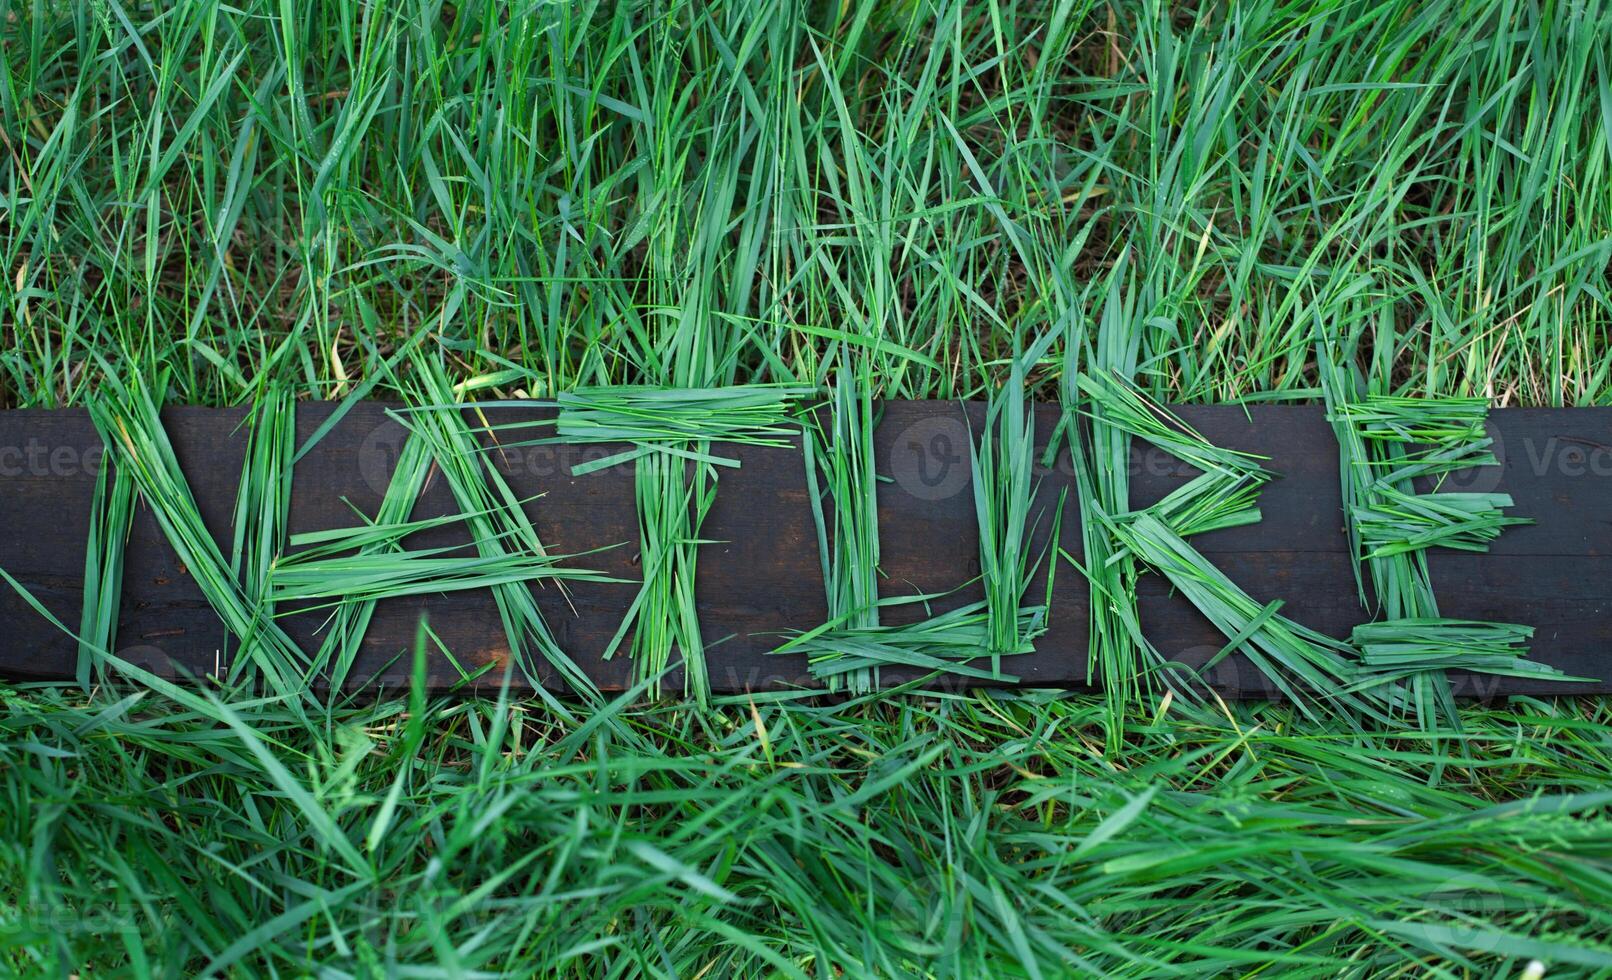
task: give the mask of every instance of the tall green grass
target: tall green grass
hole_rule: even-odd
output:
[[[0,960],[20,974],[301,974],[315,960],[336,972],[892,975],[1252,973],[1514,975],[1537,958],[1556,976],[1609,970],[1607,785],[1612,723],[1602,699],[1466,704],[1438,731],[1280,704],[1195,701],[1154,680],[1179,651],[1146,647],[1132,601],[1143,567],[1106,529],[1132,510],[1122,460],[1132,435],[1116,412],[1077,424],[1081,375],[1115,379],[1149,402],[1323,399],[1322,330],[1384,397],[1464,396],[1497,405],[1607,405],[1612,247],[1612,20],[1604,3],[1086,3],[472,5],[368,3],[0,3],[0,405],[93,406],[121,465],[99,496],[102,597],[125,507],[178,516],[186,491],[149,422],[158,404],[252,405],[369,393],[434,406],[474,397],[549,400],[600,386],[828,385],[840,365],[863,358],[871,397],[987,398],[1012,377],[1018,337],[1062,337],[1023,376],[1028,397],[1069,400],[1085,571],[1095,578],[1093,670],[1107,696],[872,694],[829,703],[717,698],[705,713],[632,695],[605,703],[427,698],[333,707],[295,694],[307,670],[351,666],[348,627],[303,662],[282,647],[235,580],[258,566],[274,484],[257,484],[239,521],[240,557],[176,520],[164,529],[239,617],[220,684],[182,691],[98,651],[114,633],[103,601],[82,612],[91,690],[0,686]],[[458,413],[418,413],[378,519],[403,524],[424,473],[447,458],[462,509],[505,554],[541,555],[515,511],[479,472]],[[544,623],[509,589],[499,607],[512,649],[556,660]],[[1279,610],[1230,608],[1226,628],[1266,636]],[[1405,633],[1356,639],[1390,673]],[[911,652],[872,636],[856,671]],[[1480,660],[1522,639],[1488,633],[1463,646]],[[347,596],[332,614],[358,624],[373,604]],[[234,665],[274,681],[247,693]]]

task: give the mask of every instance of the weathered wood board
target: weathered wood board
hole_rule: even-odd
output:
[[[1537,627],[1533,656],[1596,683],[1570,684],[1484,677],[1458,677],[1459,694],[1612,692],[1612,409],[1494,410],[1490,425],[1503,466],[1471,471],[1462,488],[1503,490],[1517,500],[1513,513],[1538,522],[1506,532],[1487,555],[1435,550],[1429,558],[1444,615],[1518,622]],[[713,690],[727,692],[813,686],[802,657],[768,655],[785,630],[814,627],[826,614],[800,450],[725,447],[743,466],[721,473],[718,498],[706,525],[697,587]],[[1263,523],[1197,536],[1195,545],[1259,601],[1286,599],[1285,614],[1338,637],[1363,620],[1342,525],[1336,445],[1321,408],[1313,406],[1183,407],[1181,416],[1216,443],[1263,454],[1282,477],[1262,492]],[[891,402],[877,431],[885,595],[950,590],[979,572],[964,410],[979,432],[984,406],[941,402]],[[0,413],[0,562],[69,626],[78,622],[89,509],[102,450],[85,412],[20,410]],[[616,451],[610,446],[547,446],[498,451],[493,457],[517,494],[544,496],[527,506],[547,546],[564,554],[620,544],[585,561],[620,578],[636,578],[637,530],[630,468],[618,467],[577,477],[572,466]],[[234,647],[223,626],[142,507],[130,533],[117,652],[161,672],[207,674],[228,660]],[[353,409],[296,467],[291,518],[293,532],[352,524],[352,507],[373,514],[401,445],[403,431],[377,402]],[[482,590],[381,603],[354,676],[398,684],[421,611],[465,665],[504,659],[508,653],[491,595]],[[241,410],[170,408],[164,420],[208,525],[224,547],[245,443]],[[630,676],[626,658],[599,659],[635,591],[633,584],[576,584],[569,604],[553,587],[539,589],[539,602],[559,641],[604,689],[620,689]],[[1004,664],[1026,686],[1084,687],[1089,593],[1083,578],[1065,562],[1055,578],[1053,624],[1034,652]],[[0,590],[0,674],[22,680],[72,676],[75,646],[7,588]],[[1149,575],[1140,589],[1141,622],[1160,652],[1194,667],[1223,646],[1224,637],[1161,580]],[[1139,442],[1132,455],[1133,505],[1148,504],[1195,474],[1191,468]],[[1270,694],[1261,675],[1235,656],[1214,671],[1214,685],[1233,697]],[[1073,480],[1067,455],[1043,475],[1039,502],[1048,512]],[[432,479],[415,516],[449,513],[454,504],[442,480]],[[296,414],[300,445],[333,410],[327,403],[302,403]],[[318,642],[319,615],[287,616],[288,631],[310,647]],[[1078,558],[1080,533],[1072,498],[1062,525],[1060,546]],[[421,547],[469,543],[458,527],[417,535]],[[1058,417],[1054,406],[1038,407],[1038,433],[1045,439]],[[459,676],[444,662],[433,663],[433,683],[449,687]],[[948,602],[978,598],[978,586],[958,590]],[[1046,512],[1037,531],[1038,548],[1052,523]]]

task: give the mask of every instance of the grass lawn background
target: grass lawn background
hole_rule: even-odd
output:
[[[1612,10],[1601,4],[1382,2],[1168,7],[1159,3],[595,4],[0,2],[0,407],[80,405],[104,375],[167,377],[169,403],[243,405],[277,381],[305,399],[397,395],[379,367],[410,340],[483,397],[544,396],[594,383],[825,382],[838,362],[863,358],[880,397],[980,398],[1005,379],[1015,346],[1054,329],[1064,338],[1027,379],[1034,397],[1056,400],[1065,364],[1135,363],[1134,383],[1163,401],[1319,400],[1318,342],[1386,394],[1484,396],[1497,405],[1612,405]],[[1278,704],[1189,707],[1172,700],[878,693],[831,705],[760,697],[715,705],[477,700],[377,704],[306,715],[279,699],[0,686],[0,968],[40,975],[294,974],[321,960],[333,975],[398,971],[690,976],[1129,973],[1516,974],[1537,958],[1555,975],[1612,970],[1612,713],[1602,698],[1466,706],[1462,736],[1317,724]]]

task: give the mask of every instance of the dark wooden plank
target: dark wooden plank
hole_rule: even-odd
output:
[[[1574,673],[1601,679],[1591,686],[1461,677],[1462,693],[1588,693],[1612,689],[1612,409],[1496,410],[1490,420],[1503,466],[1468,474],[1460,488],[1504,490],[1537,525],[1510,530],[1487,556],[1435,551],[1432,572],[1445,614],[1526,622],[1537,627],[1536,657]],[[714,690],[736,691],[813,685],[801,658],[768,655],[784,631],[816,625],[826,613],[799,448],[727,447],[743,468],[723,472],[701,552],[698,591]],[[1362,618],[1339,508],[1338,458],[1322,409],[1312,406],[1181,407],[1183,417],[1219,444],[1262,453],[1283,477],[1263,491],[1261,525],[1201,535],[1194,543],[1257,599],[1284,598],[1288,615],[1326,633],[1343,636]],[[978,586],[957,587],[979,573],[967,446],[983,422],[983,406],[944,402],[898,402],[886,404],[877,434],[885,595],[956,590],[934,604],[938,610],[979,597]],[[0,563],[70,626],[78,622],[88,511],[101,450],[84,411],[0,412],[0,510],[10,531],[0,542]],[[631,469],[620,467],[576,477],[573,466],[613,451],[609,446],[545,446],[500,450],[493,457],[517,494],[543,496],[527,506],[549,548],[568,553],[620,544],[585,561],[624,579],[636,577],[637,530]],[[232,641],[143,508],[130,531],[118,652],[155,670],[211,673],[229,662]],[[374,512],[402,442],[402,431],[379,402],[357,406],[296,467],[291,522],[296,532],[350,524],[353,508]],[[401,682],[398,655],[410,647],[421,611],[466,666],[508,656],[491,595],[469,592],[381,603],[354,675]],[[172,408],[163,417],[208,525],[224,547],[244,447],[240,410]],[[580,584],[568,599],[549,586],[537,598],[561,644],[604,689],[620,689],[631,675],[626,658],[599,659],[635,589],[629,584]],[[1027,686],[1080,687],[1085,679],[1088,595],[1084,580],[1065,564],[1055,580],[1053,625],[1035,653],[1008,661]],[[71,676],[74,647],[8,589],[0,591],[0,672],[19,679]],[[1150,639],[1167,655],[1194,666],[1219,649],[1225,638],[1164,583],[1148,576],[1138,589],[1142,620]],[[1134,505],[1153,501],[1195,473],[1169,456],[1139,444],[1131,459]],[[1073,483],[1067,452],[1042,474],[1036,547],[1045,545],[1059,492]],[[1237,697],[1269,694],[1262,677],[1232,657],[1214,674],[1217,687]],[[453,512],[452,496],[437,474],[419,500],[416,517]],[[442,528],[417,536],[419,546],[470,546],[463,529]],[[291,634],[310,647],[320,640],[319,615],[287,617]],[[298,405],[298,438],[309,437],[332,406]],[[1079,555],[1079,522],[1072,502],[1065,512],[1060,546]],[[447,687],[458,677],[446,662],[433,662],[433,683]],[[1042,438],[1057,420],[1055,407],[1038,407]]]

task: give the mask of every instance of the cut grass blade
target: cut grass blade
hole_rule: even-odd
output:
[[[1457,669],[1493,675],[1558,680],[1578,680],[1551,666],[1527,659],[1528,641],[1534,636],[1535,628],[1518,624],[1439,618],[1404,618],[1395,620],[1382,620],[1357,626],[1351,636],[1351,644],[1360,650],[1365,667],[1391,673],[1435,669]]]
[[[124,557],[135,509],[134,482],[123,469],[111,465],[109,455],[104,457],[97,476],[87,538],[83,597],[75,678],[80,688],[88,692],[93,675],[99,679],[101,651],[112,651],[116,641],[120,610]]]
[[[1080,413],[1079,372],[1117,377],[1151,402],[1313,401],[1321,395],[1312,324],[1337,335],[1374,393],[1534,406],[1612,405],[1612,60],[1606,3],[1109,3],[421,5],[180,0],[164,4],[11,2],[0,16],[0,404],[81,406],[99,384],[98,358],[174,405],[238,405],[278,382],[302,399],[343,398],[310,445],[362,397],[401,398],[411,350],[440,351],[454,395],[540,397],[591,385],[719,386],[832,375],[859,352],[880,398],[987,398],[1016,336],[1062,331],[1064,368],[1046,362],[1027,379],[1037,398],[1058,386],[1079,438],[1076,475],[1112,520],[1131,512],[1121,435]],[[107,657],[128,688],[0,687],[0,973],[26,975],[1116,976],[1571,976],[1612,970],[1612,703],[1595,697],[1458,703],[1461,730],[1432,737],[1403,722],[1313,720],[1291,705],[1016,691],[969,695],[900,688],[829,700],[759,692],[697,712],[632,691],[584,708],[550,697],[428,697],[423,656],[412,696],[304,706],[231,692],[232,720],[207,699]],[[1088,515],[1094,673],[1159,687],[1135,617],[1136,560]],[[432,457],[412,436],[376,522],[406,522]],[[1200,488],[1192,506],[1161,522],[1181,537],[1213,520],[1214,497]]]
[[[988,599],[924,618],[914,624],[882,625],[880,609],[939,599],[929,595],[881,599],[878,594],[878,523],[872,435],[875,422],[865,363],[853,377],[842,372],[822,410],[806,412],[803,436],[806,471],[830,615],[826,624],[790,639],[772,653],[806,655],[810,673],[833,691],[867,694],[878,691],[884,668],[903,668],[926,678],[945,676],[1012,682],[1016,678],[1001,671],[1001,656],[1031,651],[1034,638],[1045,631],[1050,605],[1051,581],[1046,604],[1021,604],[1038,562],[1029,563],[1024,553],[1032,529],[1017,521],[1030,507],[1029,470],[999,466],[995,437],[1006,441],[1016,463],[1028,461],[1034,435],[1004,407],[1013,395],[1005,392],[998,404],[1006,425],[993,434],[988,423],[984,447],[974,451],[975,502],[981,516],[981,552],[990,551],[984,572],[997,578],[997,589],[987,588]],[[974,666],[972,662],[989,656],[989,669]]]
[[[261,597],[266,589],[272,563],[284,550],[289,516],[296,431],[294,401],[288,388],[271,384],[255,398],[247,421],[249,431],[232,523],[231,571],[248,597]],[[272,616],[272,602],[264,610]]]
[[[1090,588],[1087,679],[1104,691],[1107,748],[1116,752],[1124,741],[1126,720],[1151,686],[1153,673],[1165,660],[1142,633],[1136,603],[1137,570],[1134,556],[1113,537],[1109,525],[1116,516],[1131,512],[1129,476],[1131,434],[1121,424],[1125,415],[1112,422],[1100,403],[1083,412],[1081,407],[1086,397],[1078,385],[1082,368],[1129,382],[1137,371],[1141,335],[1136,329],[1138,292],[1128,250],[1121,253],[1101,286],[1100,306],[1094,331],[1066,332],[1060,393],[1062,419],[1075,471],[1077,503],[1080,509],[1084,568]],[[1088,419],[1087,433],[1082,434],[1081,416]]]
[[[1374,489],[1372,505],[1351,512],[1368,562],[1437,546],[1484,553],[1506,527],[1533,523],[1528,519],[1503,516],[1502,509],[1512,505],[1512,499],[1508,494],[1452,492],[1429,494],[1407,494],[1389,485]]]
[[[503,586],[525,582],[562,581],[620,582],[591,570],[566,567],[559,564],[577,556],[507,554],[470,557],[441,555],[459,548],[446,548],[423,552],[376,552],[277,565],[271,576],[269,598],[275,602],[314,602],[309,608],[322,608],[315,600],[335,600],[322,605],[338,605],[344,598],[360,602],[391,598]]]
[[[1178,539],[1215,529],[1253,524],[1260,519],[1257,500],[1260,487],[1272,477],[1252,455],[1215,446],[1164,407],[1150,401],[1116,373],[1102,372],[1093,374],[1077,373],[1067,381],[1065,416],[1073,412],[1067,431],[1076,462],[1077,499],[1081,500],[1087,577],[1092,583],[1094,660],[1104,665],[1102,675],[1112,712],[1122,717],[1127,704],[1150,684],[1151,674],[1160,673],[1173,690],[1193,700],[1199,693],[1194,685],[1175,683],[1175,674],[1153,644],[1143,635],[1136,607],[1137,558],[1147,558],[1110,530],[1145,513]],[[1200,469],[1202,473],[1141,512],[1131,510],[1128,499],[1129,441],[1136,437]],[[1109,447],[1107,459],[1085,458],[1079,416],[1088,418],[1093,436],[1103,438]],[[1216,625],[1242,622],[1240,629],[1228,634],[1239,647],[1249,638],[1241,634],[1262,622],[1242,607],[1237,617],[1221,616]]]
[[[830,691],[846,690],[854,694],[870,693],[878,688],[866,687],[866,678],[877,678],[883,668],[904,668],[926,678],[950,676],[1012,684],[1019,678],[1001,671],[992,655],[990,615],[983,600],[930,616],[915,624],[893,625],[854,625],[836,621],[792,639],[775,650],[774,654],[806,654],[812,675],[824,681]],[[1047,616],[1044,605],[1020,608],[1017,629],[1030,635]],[[880,606],[889,607],[917,599],[882,600]],[[991,667],[974,667],[973,662],[991,656]]]
[[[559,393],[556,434],[567,442],[626,442],[638,445],[662,442],[679,444],[710,442],[786,447],[797,430],[789,421],[795,400],[815,393],[808,386],[755,384],[705,389],[676,388],[659,386],[596,386]]]
[[[684,388],[655,385],[597,385],[561,392],[553,400],[505,399],[500,401],[419,405],[406,410],[409,414],[470,408],[486,419],[482,428],[494,435],[494,442],[482,451],[538,444],[566,443],[571,444],[624,443],[640,448],[682,448],[694,443],[718,443],[786,447],[799,428],[792,420],[796,401],[814,395],[815,389],[805,385],[760,383],[709,388]],[[508,410],[557,409],[555,417],[514,421],[493,421],[495,415]]]
[[[635,466],[635,490],[639,523],[643,586],[604,656],[612,657],[628,628],[632,630],[631,652],[637,680],[652,680],[652,696],[660,696],[660,679],[679,655],[684,665],[684,689],[702,706],[708,703],[709,687],[695,591],[700,528],[716,496],[716,470],[707,463],[688,463],[678,454],[651,451],[640,457]]]
[[[315,662],[329,679],[333,696],[345,689],[375,610],[375,600],[348,599],[342,601],[332,615]],[[427,440],[411,433],[405,439],[373,523],[364,527],[394,528],[407,524],[432,464]],[[399,552],[402,547],[400,537],[383,533],[360,534],[360,529],[343,529],[340,535],[295,536],[290,539],[290,546],[314,545],[307,553],[314,555],[326,553],[318,543],[339,543],[344,547],[356,547],[359,555]]]
[[[1247,525],[1260,521],[1257,498],[1260,487],[1273,476],[1257,462],[1263,457],[1215,446],[1163,406],[1153,403],[1128,383],[1110,374],[1081,374],[1076,377],[1076,386],[1092,407],[1086,415],[1116,430],[1142,440],[1203,472],[1150,507],[1152,513],[1183,538],[1216,529]]]

